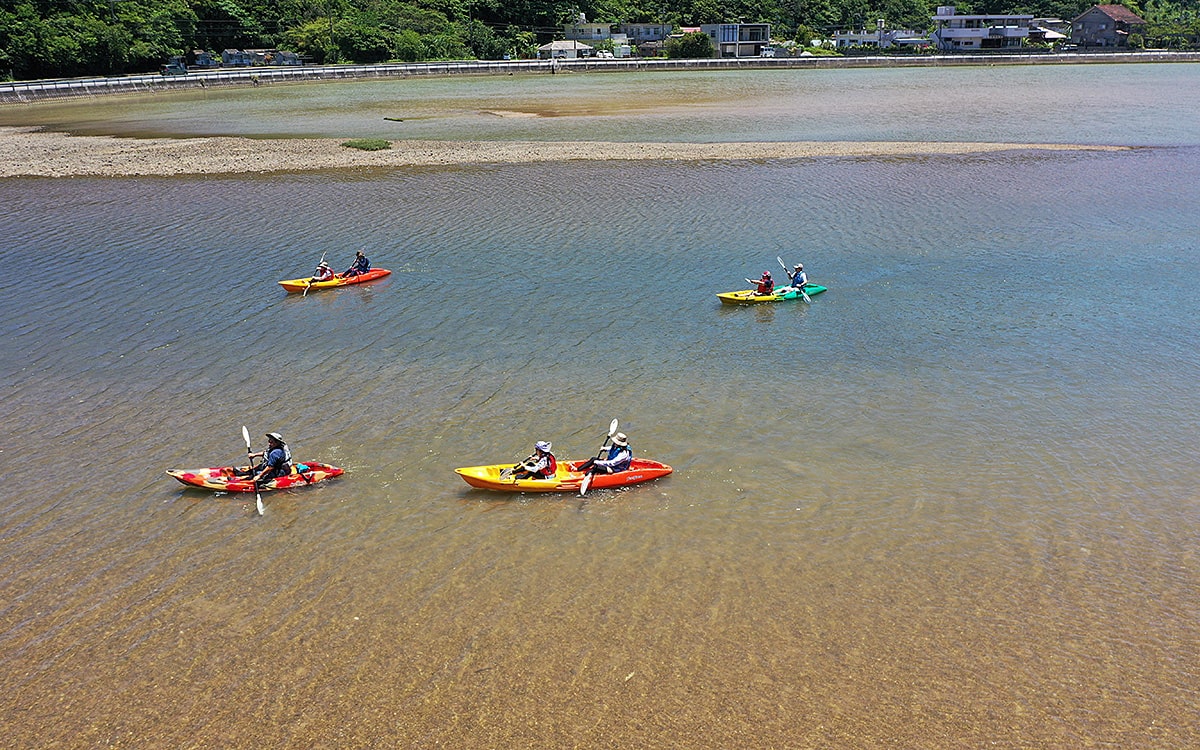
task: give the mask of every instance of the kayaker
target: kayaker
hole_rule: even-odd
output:
[[[311,282],[322,282],[332,280],[334,277],[334,273],[326,261],[322,260],[317,267],[311,280]]]
[[[774,291],[774,283],[770,271],[764,271],[758,283],[756,294],[761,295],[771,295]]]
[[[535,445],[534,453],[514,469],[514,477],[520,479],[542,479],[555,476],[557,463],[552,451],[552,444],[547,441],[537,441]]]
[[[798,263],[794,267],[794,271],[788,274],[791,285],[798,290],[802,290],[808,283],[806,274],[803,269],[803,265]]]
[[[366,273],[370,268],[370,263],[361,249],[356,254],[355,260],[353,264],[343,275],[345,277],[352,277]]]
[[[631,463],[633,456],[626,434],[618,432],[612,439],[612,443],[607,450],[607,456],[589,459],[579,466],[579,471],[610,474],[627,470]]]
[[[251,464],[250,476],[256,484],[263,484],[281,476],[285,476],[291,472],[291,452],[280,434],[276,432],[266,433],[268,444],[267,450],[248,454]],[[253,466],[254,460],[262,458],[263,462],[256,474]]]

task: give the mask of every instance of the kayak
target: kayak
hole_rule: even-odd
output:
[[[389,269],[375,268],[365,273],[349,277],[344,277],[338,273],[332,280],[311,282],[311,277],[279,281],[278,283],[289,293],[301,293],[307,290],[318,290],[338,287],[366,282],[381,278],[392,273]]]
[[[753,290],[743,290],[716,294],[722,303],[729,304],[746,305],[799,299],[803,297],[792,287],[787,286],[776,289],[772,295],[759,295]],[[804,292],[810,297],[823,293],[828,288],[818,285],[810,284],[804,287]]]
[[[503,471],[512,468],[513,464],[487,465],[454,469],[470,486],[481,489],[510,492],[577,492],[585,475],[576,469],[584,461],[560,461],[555,476],[544,479],[516,479],[502,475]],[[673,471],[672,467],[653,460],[634,458],[628,470],[611,474],[595,473],[589,486],[593,489],[616,488],[656,479],[668,475]]]
[[[246,467],[216,467],[182,470],[168,470],[166,473],[186,485],[219,491],[232,492],[250,492],[275,490],[308,485],[342,475],[345,469],[316,462],[300,462],[293,465],[292,473],[282,477],[278,477],[257,487],[252,482],[234,472],[244,472]]]

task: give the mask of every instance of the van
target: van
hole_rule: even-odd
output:
[[[775,51],[774,47],[770,46],[765,46],[761,48],[760,57],[767,58],[775,58]]]

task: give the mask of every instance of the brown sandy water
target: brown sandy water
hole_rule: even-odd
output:
[[[3,328],[0,541],[0,717],[12,747],[866,747],[1194,747],[1197,739],[1196,356],[1195,188],[1200,170],[1194,143],[1129,151],[1045,152],[745,161],[523,164],[233,177],[3,180],[7,268],[42,268],[38,285],[12,274],[0,282]],[[562,458],[592,454],[615,416],[639,452],[677,467],[664,481],[585,497],[513,497],[470,490],[452,468],[521,458],[535,439],[552,439]],[[345,478],[301,491],[267,495],[261,519],[251,499],[186,490],[162,470],[240,460],[242,426],[284,432],[298,456],[346,466]],[[724,309],[713,296],[776,264],[796,258],[830,291],[812,300],[757,309]],[[306,273],[323,251],[339,267],[360,247],[394,275],[374,285],[300,297],[284,295],[273,282]]]

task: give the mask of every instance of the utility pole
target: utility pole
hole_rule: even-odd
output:
[[[326,0],[327,8],[329,19],[330,47],[330,54],[336,56],[337,60],[340,61],[340,54],[337,53],[337,48],[334,36],[334,21],[331,0]]]

